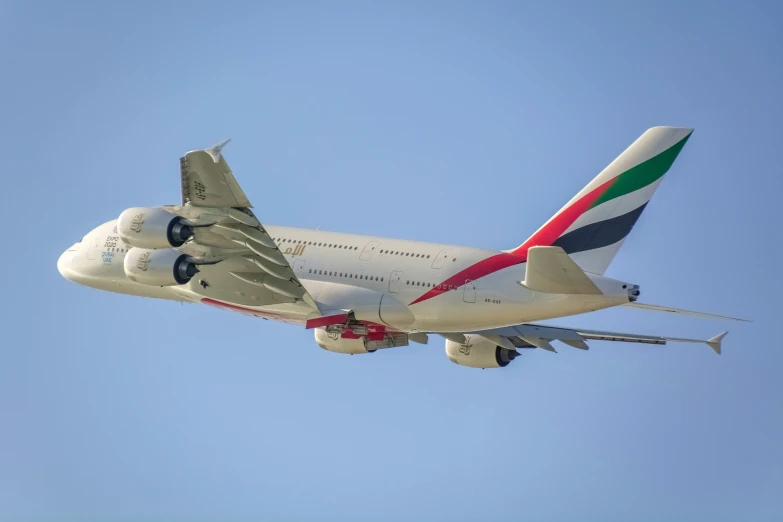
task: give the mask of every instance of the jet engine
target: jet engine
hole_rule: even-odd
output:
[[[120,214],[117,225],[117,232],[123,242],[133,247],[153,249],[160,248],[178,247],[184,244],[193,234],[193,230],[188,221],[181,217],[170,213],[159,208],[146,208],[136,207],[127,209]]]
[[[365,346],[363,338],[354,339],[352,338],[342,338],[338,332],[328,332],[322,328],[315,328],[315,339],[317,344],[322,348],[328,351],[345,354],[354,354],[369,353]]]
[[[496,345],[490,341],[478,336],[466,335],[466,342],[462,344],[449,340],[446,341],[445,350],[448,357],[452,362],[464,366],[476,368],[494,368],[505,367],[520,354],[518,352],[509,350]]]
[[[199,271],[197,265],[190,261],[187,255],[178,252],[172,249],[153,249],[131,248],[126,255],[124,261],[124,269],[126,277],[132,281],[141,284],[153,286],[169,286],[186,284]]]
[[[346,354],[354,354],[371,353],[383,348],[399,347],[408,345],[408,338],[407,334],[398,332],[388,332],[380,335],[383,339],[373,340],[369,340],[365,337],[359,336],[358,338],[348,337],[343,337],[340,332],[336,331],[330,332],[323,328],[316,328],[314,332],[316,343],[322,348],[330,352]]]

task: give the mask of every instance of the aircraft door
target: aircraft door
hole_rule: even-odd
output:
[[[442,268],[445,264],[447,260],[452,254],[452,249],[444,249],[439,252],[432,264],[432,268],[437,269]]]
[[[476,286],[475,281],[467,280],[464,286],[463,300],[467,303],[476,303]]]
[[[389,280],[389,293],[399,293],[401,285],[401,280],[403,273],[402,271],[392,271]]]
[[[365,261],[370,259],[372,255],[379,243],[379,241],[369,241],[362,251],[360,255],[360,259]]]
[[[295,274],[298,276],[302,275],[304,271],[305,264],[305,260],[304,260],[299,259],[295,261],[293,266]]]

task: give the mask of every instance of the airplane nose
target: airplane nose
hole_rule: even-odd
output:
[[[59,258],[57,262],[57,266],[58,270],[63,277],[68,280],[73,280],[69,267],[73,254],[71,250],[63,252]]]

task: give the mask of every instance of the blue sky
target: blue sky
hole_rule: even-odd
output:
[[[783,421],[780,335],[780,220],[783,66],[779,3],[701,2],[554,4],[510,2],[82,3],[4,2],[0,19],[0,138],[3,144],[3,220],[6,224],[0,376],[0,520],[602,520],[762,521],[783,519]],[[753,324],[731,324],[622,309],[563,319],[557,324],[702,338],[730,328],[721,358],[702,346],[645,347],[594,342],[590,351],[528,352],[505,370],[479,371],[455,366],[445,358],[442,340],[355,358],[323,352],[305,330],[212,309],[103,293],[64,281],[55,269],[58,255],[92,228],[130,207],[178,202],[178,157],[232,136],[225,154],[262,222],[502,249],[517,246],[647,128],[656,125],[692,126],[697,129],[606,275],[639,283],[644,301],[753,318]]]

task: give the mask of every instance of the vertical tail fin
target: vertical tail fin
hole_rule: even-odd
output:
[[[655,127],[648,130],[630,146],[524,243],[509,253],[526,258],[529,247],[537,246],[560,246],[585,271],[597,274],[603,274],[679,153],[694,129],[671,127]]]

